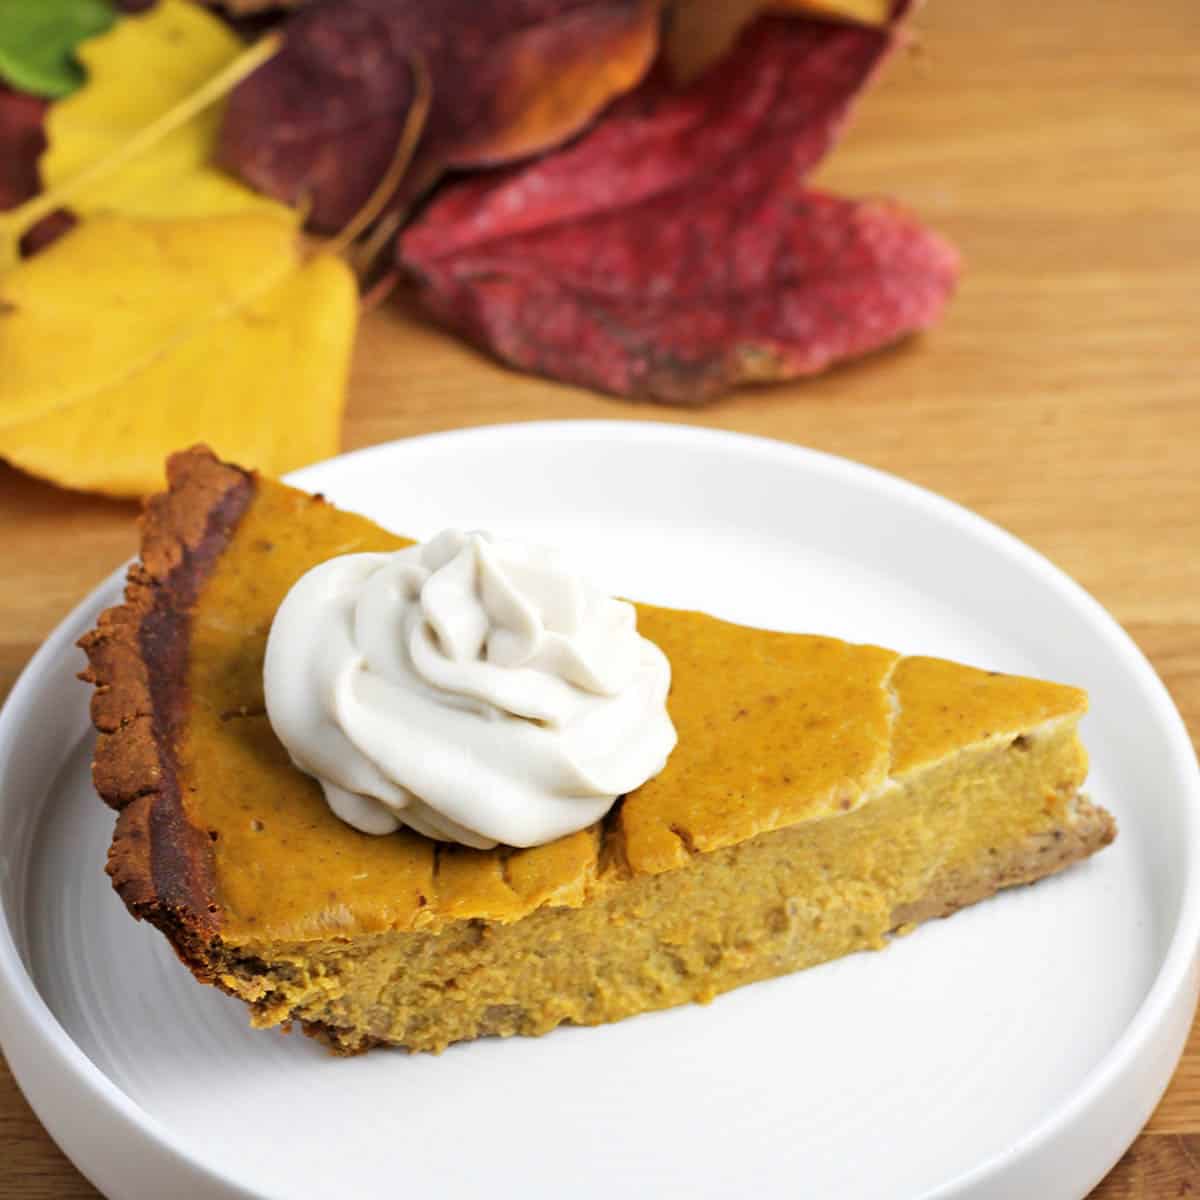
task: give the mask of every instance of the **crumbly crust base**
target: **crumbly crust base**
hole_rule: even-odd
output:
[[[299,1003],[286,1017],[339,1055],[352,1055],[387,1043],[418,1051],[438,1051],[454,1041],[485,1036],[545,1033],[564,1021],[589,1024],[714,996],[746,983],[802,969],[848,952],[883,948],[892,935],[906,934],[925,921],[947,916],[990,897],[1002,889],[1038,881],[1078,863],[1114,840],[1116,829],[1110,814],[1081,797],[1074,797],[1061,824],[984,855],[965,866],[938,870],[914,902],[894,907],[882,940],[865,929],[853,944],[843,944],[831,954],[820,948],[820,933],[781,943],[772,939],[770,922],[764,926],[763,939],[748,956],[738,943],[714,946],[714,961],[696,962],[678,944],[652,939],[639,963],[650,968],[647,977],[632,985],[618,966],[611,975],[602,964],[586,989],[566,979],[528,1004],[528,989],[515,988],[509,1002],[472,1008],[469,996],[453,988],[444,994],[437,986],[426,986],[422,1017],[380,1037],[378,1029],[342,1025],[317,1019]],[[577,922],[574,909],[541,912],[528,918],[539,926],[534,939],[551,946]],[[591,989],[616,992],[618,1008],[590,1005],[583,999]],[[755,860],[766,865],[770,856],[765,844],[792,835],[786,830],[763,836],[762,854]],[[496,960],[483,949],[474,964],[485,973]],[[255,981],[270,989],[275,975],[269,966]],[[746,899],[746,913],[754,912],[755,900]],[[279,1018],[263,1015],[262,1024],[273,1024]],[[278,1007],[282,996],[275,992],[270,998]],[[456,949],[449,950],[448,959],[456,961]]]

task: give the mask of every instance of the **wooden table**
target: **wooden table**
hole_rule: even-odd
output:
[[[1200,106],[1200,4],[1193,0],[1117,4],[1082,0],[939,0],[920,18],[921,48],[896,62],[862,107],[855,126],[822,174],[822,182],[847,192],[895,194],[958,242],[969,263],[962,290],[943,325],[927,337],[811,382],[746,392],[697,414],[635,406],[507,372],[396,307],[370,315],[360,335],[344,438],[347,449],[432,430],[506,421],[588,417],[682,421],[763,434],[841,454],[899,474],[971,507],[1045,552],[1112,611],[1155,663],[1195,735],[1200,732]],[[0,577],[0,694],[5,694],[38,644],[78,600],[133,550],[135,506],[61,492],[0,466],[0,519],[5,569]],[[1200,1025],[1174,1081],[1144,1134],[1094,1196],[1106,1200],[1200,1194]],[[0,1198],[62,1199],[97,1195],[55,1148],[0,1063]]]

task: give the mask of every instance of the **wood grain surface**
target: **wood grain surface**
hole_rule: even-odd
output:
[[[969,264],[960,293],[943,325],[923,338],[810,382],[743,392],[697,414],[635,406],[508,372],[417,319],[401,302],[369,315],[359,339],[344,439],[347,448],[459,426],[548,418],[620,418],[685,421],[767,435],[848,456],[903,476],[973,508],[1047,554],[1112,611],[1156,665],[1195,735],[1200,731],[1200,100],[1200,4],[1195,0],[1012,0],[933,0],[919,20],[920,42],[867,98],[849,135],[821,173],[821,182],[851,194],[894,194],[955,240]],[[0,521],[5,569],[0,578],[0,694],[5,694],[38,644],[82,596],[135,549],[134,506],[56,490],[0,465]],[[1200,1028],[1150,1125],[1093,1197],[1103,1200],[1200,1195]],[[30,1200],[98,1195],[55,1147],[0,1064],[0,1198]]]

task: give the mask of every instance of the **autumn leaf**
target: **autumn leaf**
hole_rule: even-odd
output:
[[[62,485],[122,496],[142,495],[162,485],[162,460],[178,446],[205,439],[227,456],[276,474],[335,453],[357,313],[356,285],[346,264],[329,253],[303,259],[293,224],[265,213],[157,221],[98,215],[0,278],[0,458]]]
[[[663,53],[675,79],[681,82],[691,81],[728,52],[742,30],[760,13],[791,10],[799,14],[813,14],[880,27],[886,25],[893,14],[893,0],[671,0]]]
[[[234,17],[253,16],[263,13],[302,7],[310,0],[201,0],[210,7],[224,10]]]
[[[53,106],[47,119],[48,148],[41,162],[44,188],[52,194],[116,153],[144,129],[238,59],[245,47],[215,16],[184,0],[161,0],[148,14],[124,18],[108,33],[84,43],[78,53],[88,72],[88,83],[76,93]],[[82,214],[102,212],[145,217],[178,217],[252,211],[285,212],[210,164],[224,105],[209,105],[179,129],[69,197],[71,207]]]
[[[78,43],[110,28],[115,16],[112,5],[105,0],[4,0],[3,12],[0,16],[0,78],[17,90],[48,99],[56,99],[71,94],[83,81],[83,71],[74,56]]]
[[[52,240],[83,213],[112,212],[151,216],[206,215],[219,212],[262,211],[290,220],[300,219],[281,206],[257,195],[210,165],[220,101],[236,83],[274,51],[270,38],[246,49],[218,20],[185,0],[162,0],[151,15],[122,20],[110,33],[81,45],[79,53],[89,68],[89,82],[73,96],[52,106],[45,121],[49,147],[39,162],[44,189],[12,211],[0,213],[0,270],[16,263],[18,243],[26,254]],[[166,68],[161,74],[144,70],[147,60]]]
[[[0,211],[15,207],[35,194],[39,188],[37,160],[45,145],[43,122],[48,105],[44,100],[18,92],[0,85]]]
[[[221,135],[219,160],[257,189],[289,204],[311,204],[310,225],[323,231],[338,228],[359,208],[383,174],[413,101],[408,61],[423,58],[432,80],[433,101],[418,154],[403,188],[409,197],[419,193],[445,168],[499,163],[547,149],[575,133],[611,98],[628,90],[641,78],[657,47],[658,0],[441,0],[437,5],[416,0],[327,0],[304,9],[289,22],[282,51],[240,86],[231,99]]]
[[[804,175],[821,160],[834,141],[852,101],[892,47],[889,32],[786,19],[763,19],[743,37],[739,47],[703,80],[678,88],[661,64],[636,91],[615,102],[600,121],[572,145],[528,165],[470,179],[444,188],[400,240],[404,255],[442,254],[623,209],[658,195],[690,188],[709,176],[725,174],[732,164],[753,163],[754,171],[742,173],[760,178],[770,166]]]
[[[37,161],[45,146],[43,123],[49,102],[36,97],[14,91],[0,84],[0,214],[19,206],[37,194],[40,188]],[[48,213],[29,227],[20,240],[20,252],[27,254],[34,253],[70,227],[74,219],[65,210],[59,209]],[[8,245],[6,255],[4,239],[0,234],[0,266],[8,256],[14,259],[17,247]]]
[[[683,404],[701,403],[735,383],[805,375],[931,324],[953,288],[958,266],[955,251],[892,205],[853,203],[806,190],[802,178],[827,150],[851,100],[885,55],[894,38],[891,31],[764,17],[743,34],[734,51],[698,82],[680,89],[660,70],[571,147],[523,167],[447,187],[400,238],[399,257],[417,277],[421,297],[431,311],[511,364],[615,393]]]
[[[890,19],[895,19],[897,6],[894,0],[770,0],[767,4],[759,3],[756,13],[764,11],[780,12],[786,8],[790,8],[836,19],[846,20],[868,25],[882,26]],[[908,8],[908,0],[902,6]]]

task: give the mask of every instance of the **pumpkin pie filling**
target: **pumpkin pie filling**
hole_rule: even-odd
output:
[[[379,838],[356,831],[329,811],[317,782],[294,767],[265,717],[262,657],[274,612],[301,573],[336,554],[396,549],[409,543],[359,516],[222,463],[198,448],[172,460],[170,492],[151,502],[125,606],[109,611],[86,640],[97,728],[96,787],[120,812],[108,869],[131,910],[159,924],[196,975],[249,1002],[256,1025],[296,1021],[344,1053],[382,1042],[429,1050],[483,1034],[542,1033],[565,1021],[592,1024],[689,1001],[886,942],[891,932],[1057,870],[1112,841],[1112,818],[1079,795],[1087,762],[1075,731],[1087,698],[1077,689],[824,638],[743,628],[697,613],[638,606],[638,630],[668,655],[673,679],[668,706],[680,740],[664,771],[625,797],[598,825],[539,847],[482,851],[440,844],[405,830]]]

